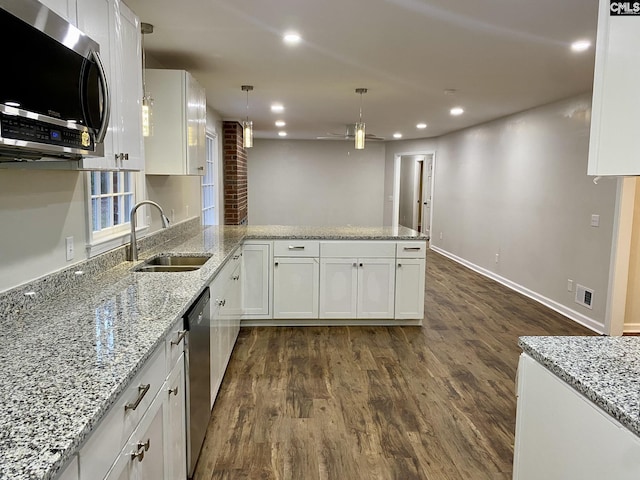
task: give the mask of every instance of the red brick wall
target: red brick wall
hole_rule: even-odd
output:
[[[246,151],[243,146],[243,130],[242,125],[237,122],[223,121],[224,142],[223,146],[224,154],[224,224],[231,225],[247,224],[248,209],[247,178],[247,162]]]

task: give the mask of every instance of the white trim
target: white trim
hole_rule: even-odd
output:
[[[406,319],[397,320],[391,319],[373,319],[369,318],[359,319],[352,318],[346,319],[322,319],[314,318],[312,319],[270,319],[260,320],[254,319],[241,321],[241,327],[254,327],[267,326],[272,327],[327,326],[421,326],[423,323],[421,319],[408,320]]]
[[[462,258],[435,246],[430,246],[430,249],[445,256],[450,259],[467,267],[474,271],[499,283],[555,311],[597,333],[603,334],[605,325],[581,313],[567,307],[557,302],[527,288],[482,267],[476,265]]]

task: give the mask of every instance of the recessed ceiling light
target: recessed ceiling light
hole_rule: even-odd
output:
[[[279,131],[278,134],[280,137],[284,137],[287,136],[287,132],[285,131]]]
[[[402,134],[398,132],[394,133],[393,136],[394,138],[398,139],[402,138]]]
[[[464,113],[464,109],[461,107],[455,107],[450,110],[450,114],[456,116],[460,115]]]
[[[21,106],[21,104],[17,102],[10,101],[6,101],[8,102],[5,102],[5,105],[12,107],[16,107],[16,108]]]
[[[588,40],[578,40],[580,41],[576,41],[571,44],[571,50],[575,52],[581,52],[585,51],[589,49],[592,43]]]
[[[271,111],[274,112],[279,113],[284,111],[284,106],[281,104],[272,104],[271,107]]]
[[[286,126],[286,122],[282,120],[279,120],[275,122],[275,126],[280,128]]]
[[[425,123],[418,123],[416,126],[416,128],[420,129],[424,129],[427,128],[427,124]]]
[[[284,42],[289,45],[294,45],[300,43],[301,39],[301,36],[296,32],[288,32],[284,34],[283,39]]]

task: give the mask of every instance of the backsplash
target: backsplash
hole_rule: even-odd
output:
[[[7,320],[16,318],[23,312],[42,302],[46,302],[71,287],[81,287],[97,275],[126,261],[129,245],[124,245],[97,256],[75,264],[70,267],[0,293],[0,318]],[[174,238],[187,234],[200,228],[200,217],[196,217],[150,234],[138,240],[138,244],[143,252],[164,244]]]

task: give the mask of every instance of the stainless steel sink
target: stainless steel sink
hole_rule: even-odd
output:
[[[194,265],[144,265],[144,264],[134,269],[135,272],[181,272],[192,271],[200,269],[200,266]]]
[[[201,266],[209,260],[210,256],[159,256],[148,260],[147,260],[139,266],[134,269],[135,272],[183,272],[197,270],[201,268]]]

